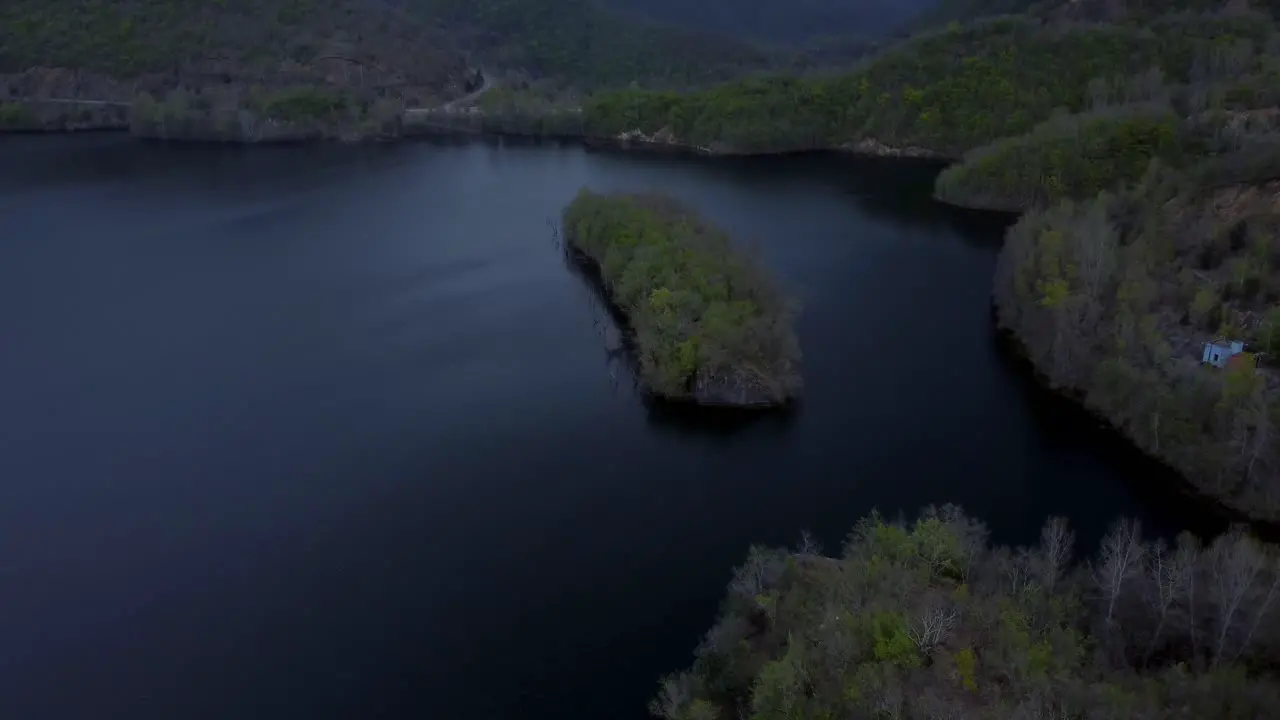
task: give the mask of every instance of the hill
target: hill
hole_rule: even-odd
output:
[[[270,87],[316,85],[365,90],[380,96],[390,95],[420,102],[463,93],[470,76],[464,56],[450,47],[440,29],[411,15],[393,3],[374,0],[172,0],[10,0],[0,7],[0,73],[8,74],[13,95],[33,95],[53,91],[98,99],[127,96],[135,89],[161,93],[181,88],[196,90],[209,86]],[[38,69],[60,69],[54,74]]]
[[[589,0],[410,0],[412,9],[448,27],[454,42],[480,58],[490,67],[523,71],[535,77],[551,78],[580,89],[625,86],[633,82],[649,87],[685,87],[705,85],[776,65],[783,58],[746,43],[697,31],[643,22],[615,14]]]
[[[463,94],[476,66],[484,65],[500,72],[515,71],[583,89],[624,86],[633,82],[655,87],[686,87],[706,84],[772,66],[784,58],[741,42],[622,18],[586,0],[475,0],[213,0],[205,3],[194,0],[13,0],[0,7],[0,72],[21,88],[9,94],[30,94],[46,84],[102,99],[108,89],[117,97],[136,87],[153,93],[218,85],[359,87],[418,105]],[[33,74],[16,81],[12,76],[35,69],[61,69],[57,76]]]
[[[892,46],[849,71],[820,77],[773,76],[744,79],[696,93],[668,93],[633,90],[600,94],[585,106],[587,131],[607,138],[635,130],[648,136],[665,130],[681,144],[712,148],[721,153],[762,153],[858,147],[954,158],[999,138],[1026,133],[1059,111],[1080,112],[1088,109],[1094,80],[1136,76],[1156,66],[1172,81],[1186,81],[1196,69],[1196,59],[1224,55],[1223,48],[1245,41],[1255,48],[1265,47],[1274,25],[1263,16],[1214,16],[1176,15],[1134,24],[1045,22],[1030,16],[1011,16],[927,32]]]
[[[1080,203],[1069,200],[1025,215],[1007,236],[993,291],[1001,326],[1014,332],[1037,367],[1053,385],[1074,394],[1114,424],[1138,446],[1176,468],[1201,491],[1249,517],[1280,521],[1280,371],[1274,359],[1280,350],[1280,134],[1267,132],[1243,137],[1234,151],[1205,158],[1181,171],[1156,163],[1139,184]],[[1203,344],[1219,338],[1246,342],[1245,362],[1223,369],[1201,364]]]
[[[768,0],[746,3],[723,0],[707,0],[695,3],[678,0],[600,0],[601,4],[629,17],[677,26],[695,31],[770,45],[806,45],[821,38],[844,37],[874,38],[884,36],[900,28],[936,4],[936,0]]]
[[[1029,358],[1052,385],[1081,399],[1145,450],[1173,466],[1203,493],[1252,518],[1280,521],[1280,332],[1280,32],[1273,18],[1280,2],[1040,2],[1021,15],[950,25],[899,42],[847,72],[821,77],[769,76],[743,79],[691,94],[631,90],[596,95],[585,104],[587,134],[680,145],[712,153],[769,153],[822,148],[958,159],[937,180],[937,197],[959,205],[1029,212],[1008,235],[994,287],[1000,323],[1021,341]],[[1247,343],[1247,370],[1201,365],[1201,349],[1217,337]]]

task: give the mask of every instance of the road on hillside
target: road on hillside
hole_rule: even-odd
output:
[[[421,114],[442,111],[448,112],[460,107],[469,105],[494,86],[482,69],[480,72],[481,86],[474,91],[464,96],[432,108],[416,108],[406,110],[406,115]]]
[[[448,112],[458,107],[469,105],[494,86],[482,69],[480,72],[481,86],[474,91],[464,96],[431,108],[418,108],[405,110],[407,115],[444,111]],[[131,102],[100,100],[90,100],[63,98],[19,98],[20,101],[40,103],[67,104],[90,106],[102,106],[131,107]]]

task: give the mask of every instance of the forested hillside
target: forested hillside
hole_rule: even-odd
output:
[[[775,45],[801,45],[822,37],[879,37],[899,29],[937,4],[938,0],[759,0],[749,3],[726,0],[705,0],[701,2],[682,0],[598,0],[602,5],[616,10],[624,16],[680,26],[692,30]]]
[[[24,94],[44,83],[67,83],[66,78],[30,74],[35,67],[78,73],[78,87],[58,87],[98,95],[115,86],[117,94],[139,83],[149,90],[194,89],[213,84],[360,86],[376,88],[379,96],[403,97],[420,102],[462,94],[470,68],[486,66],[497,72],[516,71],[582,89],[625,86],[633,82],[652,87],[684,87],[726,80],[744,72],[770,67],[786,59],[728,39],[624,19],[586,0],[266,0],[257,3],[246,0],[121,0],[13,0],[0,6],[0,74],[30,73],[20,82]]]
[[[1038,546],[1014,549],[989,545],[983,525],[951,506],[926,510],[913,523],[889,522],[875,514],[857,524],[838,553],[827,558],[807,540],[796,550],[752,548],[730,583],[719,620],[699,645],[691,669],[666,678],[650,709],[664,720],[790,720],[804,718],[1003,719],[1076,718],[1095,720],[1256,720],[1274,716],[1280,692],[1270,671],[1280,647],[1280,569],[1272,552],[1237,530],[1205,546],[1187,534],[1172,543],[1145,540],[1135,522],[1118,522],[1089,561],[1075,558],[1072,532],[1061,518],[1046,522]]]
[[[111,81],[128,90],[135,83],[152,90],[228,85],[283,86],[301,84],[375,88],[380,92],[416,97],[443,96],[459,93],[468,76],[466,59],[446,42],[439,29],[414,17],[392,3],[366,0],[80,0],[8,0],[0,6],[0,73],[16,74],[36,68],[60,69],[78,74],[79,79],[43,80],[37,72],[23,80],[22,93],[37,91],[44,82],[72,83],[57,89],[101,98]],[[100,87],[82,87],[93,81]]]
[[[610,13],[590,0],[405,0],[417,12],[432,18],[448,29],[454,41],[495,68],[524,70],[536,76],[551,77],[580,88],[617,87],[634,82],[649,87],[685,87],[725,80],[747,71],[768,67],[777,59],[749,45],[709,34],[642,23]]]
[[[1240,43],[1263,49],[1274,32],[1272,22],[1260,15],[1174,15],[1132,24],[1046,23],[1031,17],[1008,17],[926,33],[896,45],[849,72],[814,79],[783,76],[745,79],[693,94],[631,90],[597,95],[586,107],[586,125],[590,133],[606,136],[637,130],[649,135],[666,129],[681,143],[729,152],[754,153],[857,146],[863,143],[955,158],[1000,138],[1026,133],[1058,111],[1081,112],[1090,108],[1094,82],[1136,76],[1158,66],[1167,82],[1187,82],[1198,69],[1198,59],[1228,56]]]
[[[1119,427],[1135,444],[1181,471],[1198,489],[1250,517],[1280,521],[1280,380],[1275,359],[1280,349],[1280,136],[1273,132],[1244,137],[1233,151],[1201,160],[1181,171],[1157,164],[1135,186],[1080,203],[1067,201],[1027,214],[1008,234],[993,288],[1001,325],[1015,332],[1035,365],[1056,386],[1075,393]],[[1247,343],[1246,362],[1223,370],[1200,364],[1203,343],[1222,337]]]
[[[960,160],[937,179],[937,197],[960,205],[1029,212],[1008,236],[995,286],[1001,326],[1014,331],[1035,366],[1056,386],[1079,396],[1145,450],[1174,466],[1204,493],[1251,517],[1280,521],[1280,260],[1280,34],[1273,18],[1280,2],[1039,2],[1025,14],[949,26],[902,41],[850,71],[825,77],[768,76],[744,79],[692,94],[635,89],[597,95],[585,105],[586,133],[695,147],[711,153],[761,153],[840,148],[883,154],[933,155]],[[1257,354],[1230,372],[1199,364],[1203,344],[1217,337],[1241,341]]]

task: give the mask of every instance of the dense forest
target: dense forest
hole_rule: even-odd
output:
[[[412,0],[415,11],[430,17],[449,29],[453,41],[494,69],[519,69],[534,76],[554,79],[581,90],[625,86],[633,82],[648,87],[684,88],[727,80],[743,73],[770,68],[786,58],[742,42],[695,31],[639,22],[616,15],[588,0]]]
[[[791,324],[794,310],[752,256],[736,251],[727,236],[677,201],[661,195],[599,195],[583,189],[564,212],[564,237],[568,248],[597,267],[609,297],[625,314],[632,333],[642,381],[650,391],[666,399],[689,400],[702,404],[747,407],[780,405],[798,394],[801,384],[798,365],[800,354]]]
[[[1181,171],[1156,163],[1136,185],[1083,202],[1066,201],[1025,215],[1008,235],[994,284],[1001,325],[1017,333],[1031,359],[1054,385],[1072,391],[1122,429],[1139,446],[1178,469],[1201,490],[1247,515],[1280,521],[1280,398],[1273,354],[1280,349],[1280,140],[1273,133],[1247,138],[1234,151],[1200,161]],[[1223,370],[1200,365],[1202,344],[1220,336],[1246,342],[1250,351],[1265,353],[1256,372],[1256,356]]]
[[[199,85],[214,79],[272,84],[288,79],[332,81],[343,69],[334,58],[343,58],[363,83],[380,87],[415,88],[446,95],[459,89],[461,69],[469,64],[521,70],[584,87],[621,86],[634,81],[653,86],[681,86],[726,79],[743,70],[764,68],[772,57],[746,44],[689,31],[624,20],[585,0],[406,0],[400,3],[377,0],[212,0],[128,0],[110,3],[93,0],[13,0],[0,7],[0,73],[22,72],[34,68],[64,68],[126,80],[144,78]]]
[[[1177,164],[1206,150],[1201,138],[1169,106],[1155,103],[1135,103],[1114,108],[1052,118],[1026,134],[1001,139],[967,153],[963,161],[946,169],[936,180],[936,196],[944,201],[963,206],[1009,211],[1022,211],[1072,197],[1091,197],[1104,190],[1139,180],[1154,157]]]
[[[68,128],[85,118],[99,117],[103,126],[120,124],[116,116],[81,106],[29,105],[29,99],[140,101],[132,123],[135,132],[162,136],[244,140],[399,134],[397,114],[407,108],[437,106],[470,90],[481,66],[493,73],[554,81],[563,93],[640,83],[654,88],[680,88],[717,82],[766,68],[790,66],[792,54],[763,51],[740,41],[622,19],[586,0],[407,0],[398,3],[381,0],[214,0],[208,3],[191,0],[15,0],[0,5],[0,102],[7,102],[4,127]]]
[[[1270,675],[1280,647],[1280,569],[1275,554],[1237,529],[1205,546],[1187,534],[1174,543],[1145,540],[1135,522],[1117,522],[1091,560],[1076,562],[1072,532],[1061,518],[1047,521],[1037,546],[1014,549],[990,545],[983,525],[952,506],[926,509],[913,523],[889,522],[875,514],[856,524],[838,555],[827,558],[807,539],[794,550],[753,547],[730,583],[719,620],[700,643],[691,669],[665,678],[650,710],[665,720],[784,720],[853,718],[974,719],[1088,718],[1098,720],[1192,719],[1249,720],[1275,716],[1280,690]]]
[[[734,38],[751,40],[762,44],[802,46],[822,37],[879,37],[900,29],[938,4],[935,0],[760,0],[748,4],[729,0],[706,0],[697,3],[680,0],[601,0],[602,5],[617,10],[621,15]]]
[[[128,0],[108,3],[91,0],[13,0],[0,7],[0,97],[134,101],[132,125],[141,134],[214,139],[285,139],[383,133],[389,130],[383,116],[396,115],[405,106],[437,103],[465,92],[475,73],[462,54],[447,43],[447,34],[392,4],[353,0],[213,0]],[[62,105],[63,116],[85,113],[86,107]],[[47,104],[29,106],[27,113],[54,108]]]
[[[1092,85],[1159,69],[1168,82],[1188,82],[1201,56],[1223,56],[1240,44],[1263,49],[1274,31],[1267,17],[1252,15],[1173,15],[1131,24],[1097,23],[1047,23],[1029,16],[1007,17],[923,33],[869,59],[853,71],[820,77],[770,76],[749,78],[691,94],[632,89],[595,95],[585,106],[587,132],[608,137],[635,130],[648,134],[667,130],[681,143],[728,153],[764,153],[866,145],[906,149],[953,158],[999,139],[1029,132],[1058,112],[1083,112],[1090,108]]]
[[[948,27],[902,42],[853,71],[824,78],[778,76],[747,78],[694,94],[629,90],[589,98],[583,116],[587,133],[689,146],[711,153],[770,152],[824,148],[940,156],[960,160],[937,178],[936,196],[959,205],[1030,212],[1008,235],[995,288],[1001,326],[1014,332],[1039,370],[1057,387],[1077,395],[1146,450],[1181,471],[1198,489],[1250,517],[1280,521],[1280,376],[1276,376],[1280,309],[1280,204],[1280,35],[1272,17],[1238,3],[1200,3],[1213,14],[1162,14],[1175,3],[1131,3],[1124,14],[1114,14],[1115,3],[1039,4],[1032,14]],[[1246,364],[1223,371],[1199,365],[1202,346],[1218,337],[1243,342],[1255,353]]]
[[[465,81],[466,59],[447,45],[440,30],[398,9],[394,4],[352,0],[212,0],[125,0],[119,3],[90,0],[10,0],[0,7],[0,73],[16,74],[36,69],[72,71],[64,87],[50,88],[40,81],[45,73],[31,73],[11,94],[31,94],[47,89],[100,99],[114,99],[106,79],[117,81],[116,99],[127,96],[135,87],[154,92],[182,87],[194,89],[217,85],[287,86],[325,84],[372,88],[416,98],[457,93]]]

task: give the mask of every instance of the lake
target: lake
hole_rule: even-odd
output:
[[[0,137],[0,655],[0,716],[19,718],[527,718],[640,720],[661,674],[684,667],[713,618],[730,573],[751,543],[788,544],[809,529],[833,551],[855,521],[874,507],[890,515],[954,501],[986,521],[999,542],[1032,543],[1046,515],[1068,516],[1087,550],[1116,516],[1133,515],[1162,535],[1209,522],[1170,490],[1168,477],[1075,409],[1040,390],[992,330],[988,289],[1004,221],[946,209],[930,200],[930,166],[818,156],[714,161],[586,152],[578,147],[421,143],[366,147],[244,148],[147,144],[111,134],[76,137]],[[799,413],[732,428],[649,410],[605,352],[590,291],[557,252],[548,223],[583,185],[599,191],[657,189],[684,199],[757,251],[804,307],[797,323],[807,390]]]

